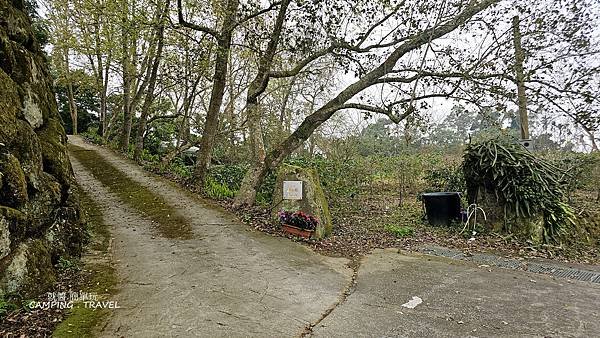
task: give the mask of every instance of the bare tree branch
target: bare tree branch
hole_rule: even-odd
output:
[[[277,1],[273,3],[268,7],[255,12],[235,22],[233,26],[234,28],[248,21],[253,19],[274,9],[281,5],[281,1]]]
[[[185,21],[182,10],[182,0],[177,0],[178,18],[180,26],[181,25],[188,28],[206,33],[212,36],[216,39],[220,39],[220,34],[215,30],[211,28],[193,23]]]

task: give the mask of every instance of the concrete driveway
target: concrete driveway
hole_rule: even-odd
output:
[[[313,335],[321,337],[556,337],[600,337],[600,284],[559,279],[545,275],[486,266],[440,257],[417,254],[405,254],[380,250],[365,258],[360,269],[352,292],[343,303],[313,329]]]

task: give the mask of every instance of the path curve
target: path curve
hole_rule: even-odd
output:
[[[346,259],[321,256],[300,245],[283,238],[266,235],[239,223],[234,217],[181,189],[171,182],[146,172],[136,164],[107,149],[86,143],[78,136],[69,136],[69,143],[95,152],[99,158],[94,165],[108,163],[121,171],[134,181],[164,198],[172,210],[185,218],[191,225],[192,235],[190,239],[175,239],[162,236],[152,221],[127,205],[105,186],[80,162],[72,155],[71,159],[77,181],[99,205],[113,236],[112,249],[119,279],[119,292],[114,297],[122,308],[113,311],[109,321],[101,332],[102,336],[150,337],[167,336],[299,336],[308,324],[316,322],[326,310],[335,305],[351,279],[352,270],[348,268]]]

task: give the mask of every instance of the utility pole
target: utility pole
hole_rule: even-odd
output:
[[[521,139],[524,140],[529,140],[529,130],[527,108],[527,102],[525,90],[523,69],[524,55],[521,43],[521,34],[519,26],[520,21],[519,16],[513,16],[513,33],[515,53],[515,74],[517,89],[518,107],[520,119]]]

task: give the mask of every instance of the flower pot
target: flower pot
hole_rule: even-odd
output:
[[[282,229],[289,234],[300,237],[307,238],[307,239],[311,237],[314,231],[315,230],[311,230],[303,229],[290,225],[286,224],[282,224]]]

